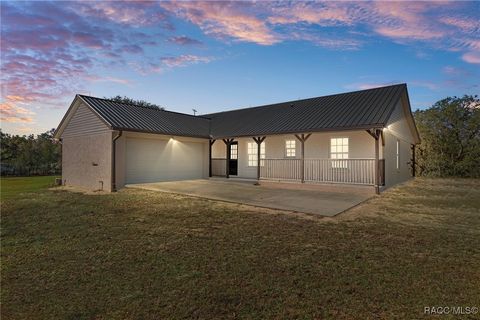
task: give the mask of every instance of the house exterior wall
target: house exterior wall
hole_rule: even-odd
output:
[[[137,168],[132,167],[137,160],[132,160],[132,152],[135,153],[137,148],[143,148],[147,154],[145,154],[145,166],[152,166],[148,169],[152,174],[151,181],[159,181],[188,179],[191,177],[208,178],[208,140],[195,138],[181,137],[175,137],[164,135],[130,132],[123,132],[122,136],[116,141],[116,182],[117,188],[121,188],[127,183],[137,182],[134,176],[137,169],[142,169],[141,167]],[[151,146],[158,149],[145,149],[145,146]],[[192,163],[192,159],[197,159]]]
[[[375,157],[374,140],[366,131],[336,131],[338,132],[313,133],[305,143],[305,159],[325,159],[330,158],[330,139],[344,137],[349,138],[349,158],[369,158],[371,159]],[[286,158],[285,140],[295,140],[295,157],[288,157],[289,159],[294,158],[301,159],[301,144],[294,134],[288,135],[275,135],[267,136],[265,140],[265,151],[267,159],[282,159]],[[250,178],[255,179],[257,176],[257,167],[248,166],[248,142],[254,142],[252,138],[246,137],[235,139],[238,143],[238,178]],[[226,158],[226,146],[223,141],[217,140],[212,147],[212,158]]]
[[[62,141],[62,179],[65,185],[81,187],[91,191],[98,190],[111,191],[111,150],[112,132],[105,132],[94,134],[65,137]]]
[[[126,137],[128,136],[128,132],[122,132],[122,134],[115,142],[115,178],[116,180],[115,182],[117,190],[125,186],[125,179],[126,151]]]
[[[407,121],[407,117],[406,112],[408,112],[401,99],[399,99],[396,106],[391,115],[387,124],[387,129],[389,133],[411,144],[415,143],[415,140],[411,130],[409,122]]]
[[[408,107],[405,106],[405,101],[399,100],[390,118],[386,129],[384,129],[385,145],[385,187],[387,188],[399,183],[404,182],[412,178],[410,160],[411,162],[411,145],[415,144],[415,140],[410,123],[408,122],[407,117]],[[396,167],[397,140],[399,143],[399,168]]]
[[[74,110],[73,114],[65,128],[62,134],[62,179],[65,185],[70,186],[75,186],[90,190],[100,190],[111,191],[111,146],[112,132],[98,117],[94,112],[83,103],[79,103]]]
[[[412,178],[410,162],[411,158],[411,144],[403,140],[392,134],[387,130],[384,132],[385,142],[385,187],[387,188],[399,183],[404,182]],[[399,141],[399,168],[396,167],[397,163],[396,164],[397,141]]]
[[[76,106],[76,109],[64,130],[62,134],[61,138],[71,137],[82,136],[105,133],[110,131],[107,125],[105,125],[101,119],[88,107],[82,102],[78,102],[78,106]]]

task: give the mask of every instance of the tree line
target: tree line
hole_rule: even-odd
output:
[[[61,144],[53,139],[54,128],[50,130],[36,136],[32,134],[27,136],[13,135],[4,132],[0,130],[1,169],[1,175],[27,176],[34,175],[53,175],[61,173]]]
[[[416,148],[416,168],[419,174],[424,176],[445,177],[469,177],[480,178],[480,101],[477,96],[467,95],[461,97],[448,97],[435,103],[432,107],[425,110],[418,110],[414,112],[415,121],[422,141]]]
[[[438,177],[471,177],[480,178],[480,101],[477,96],[467,96],[460,97],[449,97],[439,101],[428,109],[415,111],[414,116],[422,142],[415,148],[416,164],[416,170],[419,175]],[[13,135],[5,133],[0,130],[1,168],[1,175],[52,175],[61,173],[61,144],[53,139],[53,129],[36,136],[32,135],[25,136]],[[126,97],[114,97],[119,101],[126,101]],[[158,107],[150,104],[149,107]]]

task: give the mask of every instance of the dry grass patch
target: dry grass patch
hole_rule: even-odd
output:
[[[113,194],[93,195],[48,189],[33,194],[23,193],[2,202],[2,293],[2,316],[6,319],[71,319],[258,318],[349,319],[356,318],[398,319],[423,317],[423,306],[438,305],[478,306],[480,281],[480,197],[478,180],[418,180],[391,190],[335,218],[294,214],[164,193],[130,189]]]

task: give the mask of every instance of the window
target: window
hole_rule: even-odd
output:
[[[248,156],[248,166],[257,166],[257,143],[253,142],[248,142],[247,148]],[[260,157],[261,159],[265,159],[265,142],[262,142],[260,146]],[[264,161],[260,161],[260,166],[264,166]]]
[[[230,145],[230,159],[234,160],[238,159],[238,144],[236,143],[234,143]]]
[[[286,157],[295,157],[296,155],[296,141],[294,140],[286,140],[285,143]]]
[[[347,138],[331,138],[330,146],[330,155],[331,159],[348,159],[349,145],[349,139]],[[332,163],[332,167],[335,168],[347,168],[347,161],[333,161]]]
[[[400,142],[398,139],[396,142],[396,169],[400,169]]]

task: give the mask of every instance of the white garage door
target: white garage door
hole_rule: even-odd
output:
[[[183,180],[203,178],[205,161],[208,161],[208,155],[204,155],[204,143],[184,142],[172,139],[168,140],[147,139],[133,138],[126,138],[126,183],[136,183],[166,181]]]

